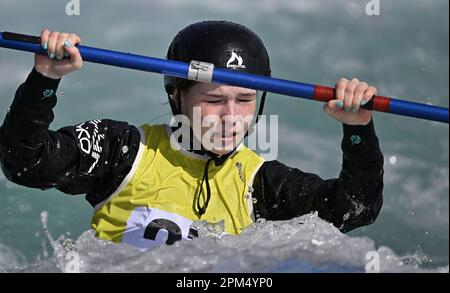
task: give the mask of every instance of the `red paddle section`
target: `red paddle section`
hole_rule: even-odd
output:
[[[317,101],[319,101],[326,102],[330,100],[335,99],[335,89],[330,87],[315,85],[314,88],[314,94],[313,99]],[[373,103],[372,109],[376,111],[385,112],[390,112],[390,103],[391,99],[389,97],[381,96],[376,96],[372,99]]]
[[[392,100],[388,97],[380,96],[375,96],[373,99],[373,110],[379,111],[382,112],[390,112],[390,102]]]
[[[319,101],[326,102],[335,98],[334,89],[334,88],[322,86],[315,85],[317,86],[314,86],[314,97],[313,95],[314,100]]]

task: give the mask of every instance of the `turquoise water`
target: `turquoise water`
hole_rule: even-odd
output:
[[[0,30],[36,34],[44,27],[78,33],[86,45],[164,58],[172,37],[185,25],[204,19],[224,19],[239,22],[253,29],[262,37],[271,56],[273,75],[277,77],[332,86],[339,77],[357,77],[377,86],[380,94],[449,107],[449,28],[448,1],[381,0],[381,16],[367,16],[364,12],[366,1],[307,1],[303,0],[281,1],[192,1],[168,0],[92,1],[80,0],[80,16],[66,16],[65,9],[66,1],[49,1],[1,0]],[[449,130],[447,125],[385,114],[374,113],[376,129],[385,157],[385,179],[384,206],[375,224],[349,233],[354,236],[368,236],[378,245],[388,246],[399,255],[417,254],[423,261],[423,266],[434,268],[449,264],[449,209],[448,200],[449,178]],[[145,122],[160,123],[168,121],[169,115],[153,120],[169,110],[160,75],[85,63],[83,70],[64,77],[59,90],[65,93],[59,97],[52,129],[96,118],[110,118],[138,125]],[[92,209],[82,196],[67,196],[56,190],[41,191],[19,186],[7,181],[0,171],[0,257],[4,250],[24,261],[31,261],[50,247],[43,233],[39,215],[44,209],[50,213],[49,227],[54,236],[69,233],[75,239],[89,228]],[[269,94],[265,113],[280,115],[279,159],[289,165],[328,178],[338,176],[341,162],[340,148],[341,126],[323,113],[321,104],[273,94]],[[33,58],[30,54],[0,48],[0,108],[6,113],[16,89],[32,68]]]

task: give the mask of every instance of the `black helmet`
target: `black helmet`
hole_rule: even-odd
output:
[[[167,54],[167,60],[174,60],[188,63],[193,60],[211,63],[217,68],[223,68],[235,70],[267,76],[271,76],[269,57],[266,49],[262,41],[254,32],[242,25],[227,21],[202,21],[188,26],[179,32],[175,37],[170,45]],[[184,85],[189,84],[188,80],[170,76],[164,76],[164,86],[168,95],[172,94],[174,89],[182,89]],[[169,101],[171,105],[174,115],[179,113],[177,109],[169,96]],[[263,100],[261,100],[260,113],[262,113]]]

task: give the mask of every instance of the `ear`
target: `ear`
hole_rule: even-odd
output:
[[[170,99],[172,100],[174,104],[177,104],[178,102],[178,90],[176,89],[174,89],[172,93],[172,94],[169,95]]]
[[[171,107],[172,107],[172,112],[175,113],[181,113],[181,92],[176,89],[174,89],[172,94],[170,95],[169,95]]]

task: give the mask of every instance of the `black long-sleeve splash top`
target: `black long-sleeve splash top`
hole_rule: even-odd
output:
[[[56,91],[60,80],[48,79],[33,69],[25,82],[18,88],[13,102],[0,130],[0,155],[3,172],[10,181],[29,187],[42,189],[55,188],[67,194],[86,194],[86,199],[94,206],[103,201],[120,185],[130,170],[138,152],[140,140],[140,133],[136,127],[125,122],[108,119],[92,120],[91,127],[82,128],[83,136],[92,138],[94,146],[88,154],[83,148],[79,126],[67,126],[54,131],[48,129],[54,118],[53,109],[57,101]],[[343,125],[343,139],[341,145],[343,156],[342,169],[338,178],[325,180],[314,174],[304,172],[298,169],[289,167],[278,161],[265,161],[257,172],[253,182],[253,211],[255,216],[269,220],[281,220],[288,219],[314,211],[322,218],[332,223],[343,232],[372,223],[376,218],[382,206],[383,174],[383,156],[371,121],[367,126],[355,126]],[[122,151],[123,146],[129,147],[127,152]]]

